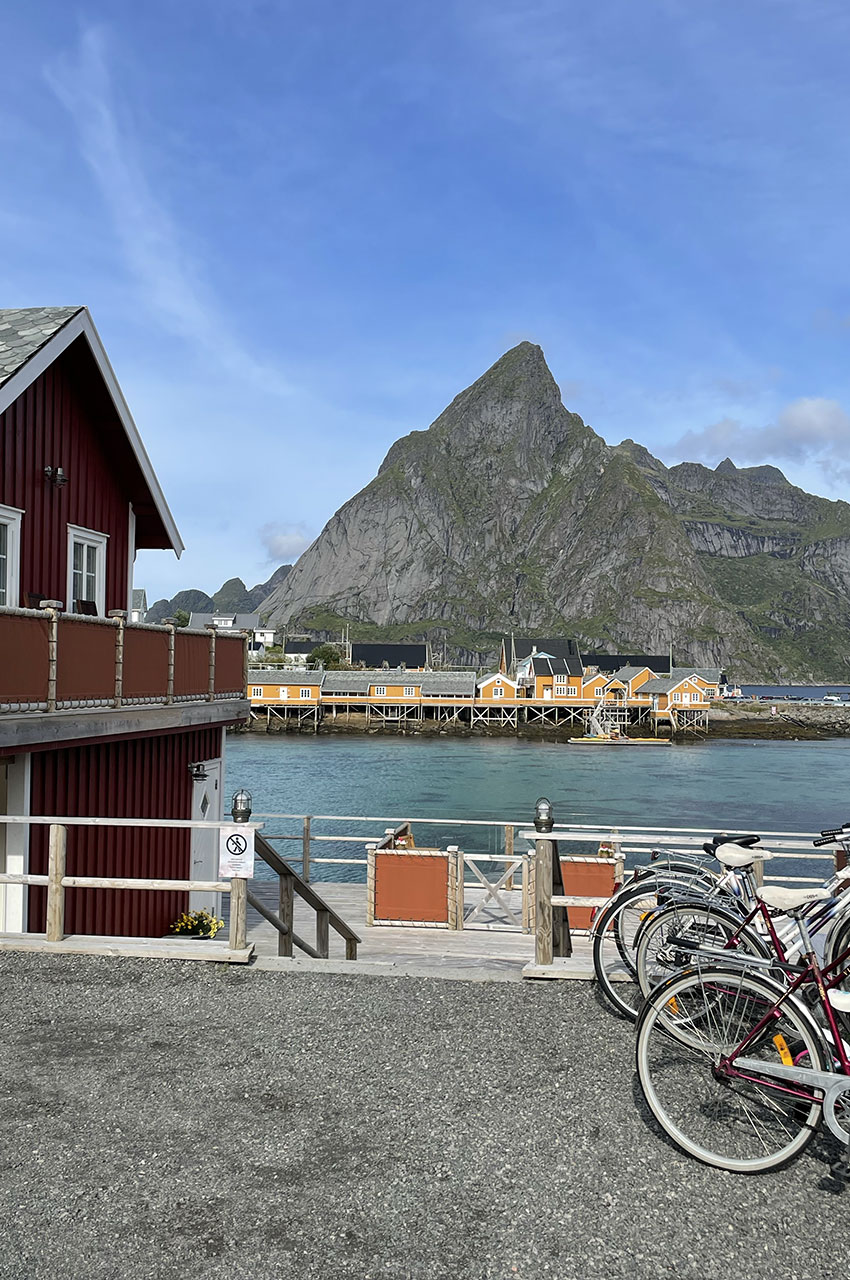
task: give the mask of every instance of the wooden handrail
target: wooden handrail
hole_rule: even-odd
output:
[[[317,947],[315,951],[297,939],[288,922],[280,922],[288,926],[285,930],[278,930],[283,940],[288,933],[297,946],[318,958],[327,958],[327,927],[331,926],[346,941],[346,959],[357,959],[357,946],[361,940],[355,932],[290,864],[286,863],[260,833],[255,832],[255,852],[281,879],[286,881],[300,898],[317,912]],[[268,915],[262,910],[261,915],[268,919]]]
[[[321,958],[318,951],[305,941],[295,934],[293,930],[268,908],[254,895],[248,890],[247,900],[253,909],[273,926],[282,937],[290,939],[297,946],[307,954],[314,958]]]

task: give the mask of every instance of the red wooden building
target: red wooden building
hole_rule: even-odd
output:
[[[221,817],[225,728],[247,717],[243,639],[129,622],[135,550],[159,547],[181,555],[183,544],[90,315],[85,308],[0,309],[0,814],[187,819]],[[68,833],[68,874],[186,879],[215,877],[213,842],[206,831],[71,826]],[[66,933],[160,936],[186,904],[185,894],[72,890],[66,896]],[[0,872],[43,874],[47,865],[47,827],[0,824]],[[44,889],[0,884],[0,933],[44,930]]]

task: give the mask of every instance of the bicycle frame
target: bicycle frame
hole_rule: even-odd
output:
[[[850,1091],[850,1059],[828,993],[850,975],[850,946],[821,971],[814,951],[806,952],[805,963],[790,984],[731,1054],[720,1060],[715,1069],[716,1073],[764,1086],[766,1078],[780,1082],[774,1086],[778,1091],[811,1103],[817,1100],[815,1091],[822,1090],[824,1096],[820,1100],[828,1129],[845,1144],[850,1136],[840,1125],[835,1114],[835,1104],[841,1094]],[[746,1049],[762,1034],[777,1011],[807,983],[816,983],[819,1004],[826,1018],[832,1043],[829,1047],[838,1065],[837,1071],[825,1072],[797,1065],[789,1066],[746,1057]]]

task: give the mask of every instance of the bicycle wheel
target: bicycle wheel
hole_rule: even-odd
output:
[[[695,959],[694,948],[708,948],[767,958],[772,954],[771,947],[751,928],[742,926],[742,918],[711,903],[678,903],[660,910],[642,925],[637,939],[634,958],[638,984],[644,997],[675,973],[691,966]],[[719,958],[711,963],[723,963]]]
[[[637,940],[648,919],[662,906],[668,905],[670,893],[682,895],[688,892],[695,896],[709,892],[703,884],[678,877],[648,875],[620,890],[594,922],[592,951],[595,976],[606,998],[620,1015],[634,1022],[643,1001],[643,995],[637,982],[636,953]]]
[[[824,955],[824,968],[850,949],[850,918],[843,914],[833,922],[828,932],[825,944]],[[844,977],[839,985],[845,990],[850,989],[850,972],[848,976]],[[844,963],[850,965],[850,959]]]
[[[593,947],[593,960],[595,976],[606,998],[620,1015],[634,1021],[643,998],[637,983],[634,956],[634,941],[641,922],[647,914],[658,910],[657,882],[647,877],[646,882],[641,882],[621,891],[602,912],[594,924]]]
[[[801,1152],[813,1136],[821,1117],[821,1096],[804,1085],[759,1075],[749,1068],[746,1078],[724,1063],[769,1014],[770,1020],[741,1052],[742,1057],[789,1065],[793,1063],[823,1071],[828,1057],[821,1036],[807,1011],[777,983],[756,974],[709,968],[681,973],[654,990],[645,1004],[638,1023],[636,1058],[638,1075],[647,1104],[662,1128],[683,1151],[707,1164],[732,1172],[757,1173],[781,1167]]]

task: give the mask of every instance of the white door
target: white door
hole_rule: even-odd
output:
[[[193,821],[216,821],[222,818],[222,761],[218,759],[201,762],[207,777],[193,782],[192,809],[191,817]],[[190,879],[195,880],[218,880],[218,831],[214,829],[193,829],[191,839],[191,868]],[[221,894],[210,892],[191,892],[190,897],[190,910],[206,909],[217,916],[221,914]]]
[[[29,811],[30,785],[30,754],[24,753],[6,760],[0,767],[0,812],[9,815],[27,815]],[[9,825],[3,824],[3,833],[0,837],[0,869],[8,874],[24,875],[29,871],[29,827],[21,824]],[[0,886],[0,931],[19,933],[26,931],[28,894],[25,886],[19,885]]]

